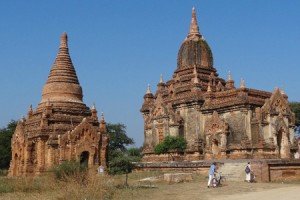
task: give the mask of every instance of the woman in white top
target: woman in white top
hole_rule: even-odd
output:
[[[251,169],[250,162],[248,162],[248,165],[247,163],[245,171],[246,175],[246,181],[249,182],[251,181]],[[247,169],[248,167],[249,169],[250,170]]]

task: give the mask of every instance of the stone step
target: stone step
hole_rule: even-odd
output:
[[[245,173],[244,171],[246,164],[245,162],[237,162],[229,163],[231,162],[226,162],[221,165],[221,166],[218,170],[227,180],[232,181],[243,181],[245,177]]]

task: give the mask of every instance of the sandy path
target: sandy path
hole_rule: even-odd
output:
[[[300,195],[300,186],[296,185],[298,186],[284,187],[286,188],[279,188],[249,193],[237,194],[222,196],[216,197],[212,199],[217,200],[294,200],[299,199]]]

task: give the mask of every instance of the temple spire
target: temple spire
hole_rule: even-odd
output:
[[[163,75],[161,73],[160,75],[160,79],[159,83],[164,83],[163,79]]]
[[[232,76],[230,70],[228,73],[228,81],[231,81],[232,80]]]
[[[105,122],[104,117],[104,113],[102,111],[101,114],[100,122],[103,123]]]
[[[60,48],[68,48],[68,43],[67,36],[66,32],[63,32],[61,38],[60,44]]]
[[[242,78],[240,88],[243,89],[245,88],[245,80],[243,79]]]
[[[94,101],[92,104],[92,110],[96,110],[96,107]]]
[[[202,36],[201,35],[199,31],[199,28],[196,17],[196,10],[194,6],[192,9],[192,18],[190,26],[189,35],[189,36],[194,35],[198,35]]]
[[[193,81],[196,85],[196,83],[200,83],[199,82],[197,74],[196,65],[194,65],[194,68],[193,73],[195,77],[194,76],[194,81]]]
[[[151,94],[150,88],[150,84],[148,82],[148,86],[147,89],[146,94]]]
[[[83,95],[82,93],[82,89],[79,83],[77,75],[74,67],[69,53],[68,42],[68,38],[66,32],[63,32],[61,37],[59,49],[57,56],[53,65],[51,69],[46,83],[44,86],[42,96],[42,102],[47,102],[49,98],[52,102],[57,100],[62,101],[82,102]]]
[[[106,133],[107,131],[106,123],[104,119],[104,114],[105,113],[101,112],[100,123],[99,127],[100,129],[101,134],[102,133]]]

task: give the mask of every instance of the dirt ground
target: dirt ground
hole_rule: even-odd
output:
[[[125,200],[266,200],[280,200],[299,199],[300,193],[300,182],[288,183],[247,183],[242,181],[238,182],[226,182],[226,184],[221,187],[215,188],[207,188],[207,177],[203,177],[195,174],[192,181],[188,182],[170,184],[161,180],[154,183],[141,183],[137,181],[142,177],[138,177],[135,175],[129,175],[129,187],[115,187],[111,192],[106,199]],[[62,197],[61,191],[36,193],[0,193],[0,200],[13,200],[17,199],[28,200],[36,199],[40,200],[60,200],[67,199]],[[124,177],[120,177],[122,183]],[[77,200],[82,198],[73,198]],[[89,198],[85,199],[89,200]]]
[[[137,200],[266,200],[278,200],[299,199],[300,193],[300,183],[247,183],[242,181],[240,182],[227,182],[224,186],[216,188],[207,188],[207,182],[206,178],[202,177],[196,177],[193,181],[184,183],[171,184],[161,183],[153,184],[158,188],[139,189],[125,190],[120,193],[115,195],[114,199],[120,199],[128,200],[126,199]]]
[[[115,199],[129,199],[136,200],[140,199],[145,200],[157,200],[222,200],[267,200],[269,199],[276,200],[299,199],[300,193],[300,185],[289,184],[259,183],[249,185],[245,183],[234,183],[234,182],[220,188],[206,188],[203,184],[191,183],[184,183],[175,185],[171,185],[155,189],[147,189],[152,191],[140,192],[132,191],[131,195],[127,193],[129,195],[123,196],[116,196]]]

